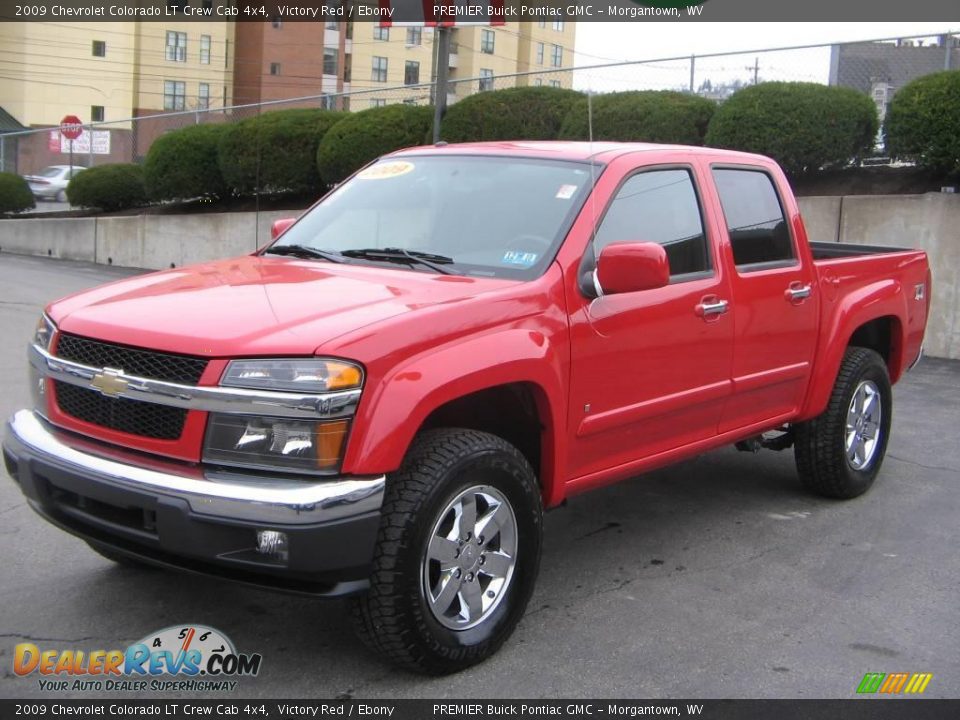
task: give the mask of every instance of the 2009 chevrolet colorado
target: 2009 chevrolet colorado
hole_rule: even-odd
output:
[[[891,428],[891,386],[920,355],[932,282],[924,252],[809,242],[794,198],[778,165],[764,157],[710,149],[651,145],[504,142],[409,149],[383,158],[332,191],[296,221],[278,221],[275,243],[254,255],[133,278],[65,298],[48,306],[29,349],[35,404],[10,418],[4,443],[5,464],[36,512],[109,558],[198,571],[264,586],[325,596],[354,594],[353,615],[363,640],[399,663],[433,673],[453,672],[488,657],[503,643],[523,614],[539,567],[542,511],[571,496],[722,445],[794,447],[801,482],[819,495],[847,499],[867,491],[880,469]]]

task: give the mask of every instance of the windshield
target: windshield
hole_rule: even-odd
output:
[[[590,166],[584,163],[511,157],[457,156],[433,155],[380,160],[334,190],[284,234],[273,250],[291,246],[345,254],[344,262],[366,264],[399,263],[395,266],[426,272],[437,272],[437,265],[454,274],[526,279],[539,275],[552,260],[557,248],[590,188]],[[410,255],[421,255],[436,267],[413,260]]]
[[[50,166],[45,168],[37,174],[39,177],[50,178],[57,177],[65,172],[65,168],[54,166]]]

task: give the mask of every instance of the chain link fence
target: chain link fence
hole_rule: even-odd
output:
[[[720,103],[743,86],[770,81],[802,81],[851,87],[872,96],[882,118],[895,91],[914,78],[945,69],[960,69],[960,36],[945,30],[941,35],[884,39],[851,43],[756,50],[562,68],[547,67],[526,73],[449,79],[447,102],[452,104],[473,93],[522,86],[548,86],[570,88],[594,94],[633,90],[674,90],[696,94]],[[396,103],[433,105],[435,88],[432,83],[365,89],[343,94],[329,94],[256,104],[216,108],[197,108],[174,112],[160,112],[120,121],[85,124],[81,136],[71,143],[54,126],[0,134],[0,170],[30,175],[49,165],[83,165],[87,167],[116,162],[142,162],[154,140],[165,133],[193,124],[229,123],[274,110],[299,107],[317,107],[355,111]]]

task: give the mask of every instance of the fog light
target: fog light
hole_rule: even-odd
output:
[[[285,562],[288,560],[289,547],[287,534],[282,532],[271,530],[257,530],[257,552]]]

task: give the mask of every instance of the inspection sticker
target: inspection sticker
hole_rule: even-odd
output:
[[[411,172],[414,168],[414,164],[406,161],[392,161],[374,165],[362,170],[357,176],[358,179],[372,180],[387,179],[397,177]]]
[[[537,253],[508,250],[503,253],[501,262],[505,264],[517,265],[524,267],[529,267],[535,264],[538,258]]]
[[[577,185],[565,184],[560,186],[555,196],[556,199],[568,199],[572,198],[575,193],[577,189]]]

